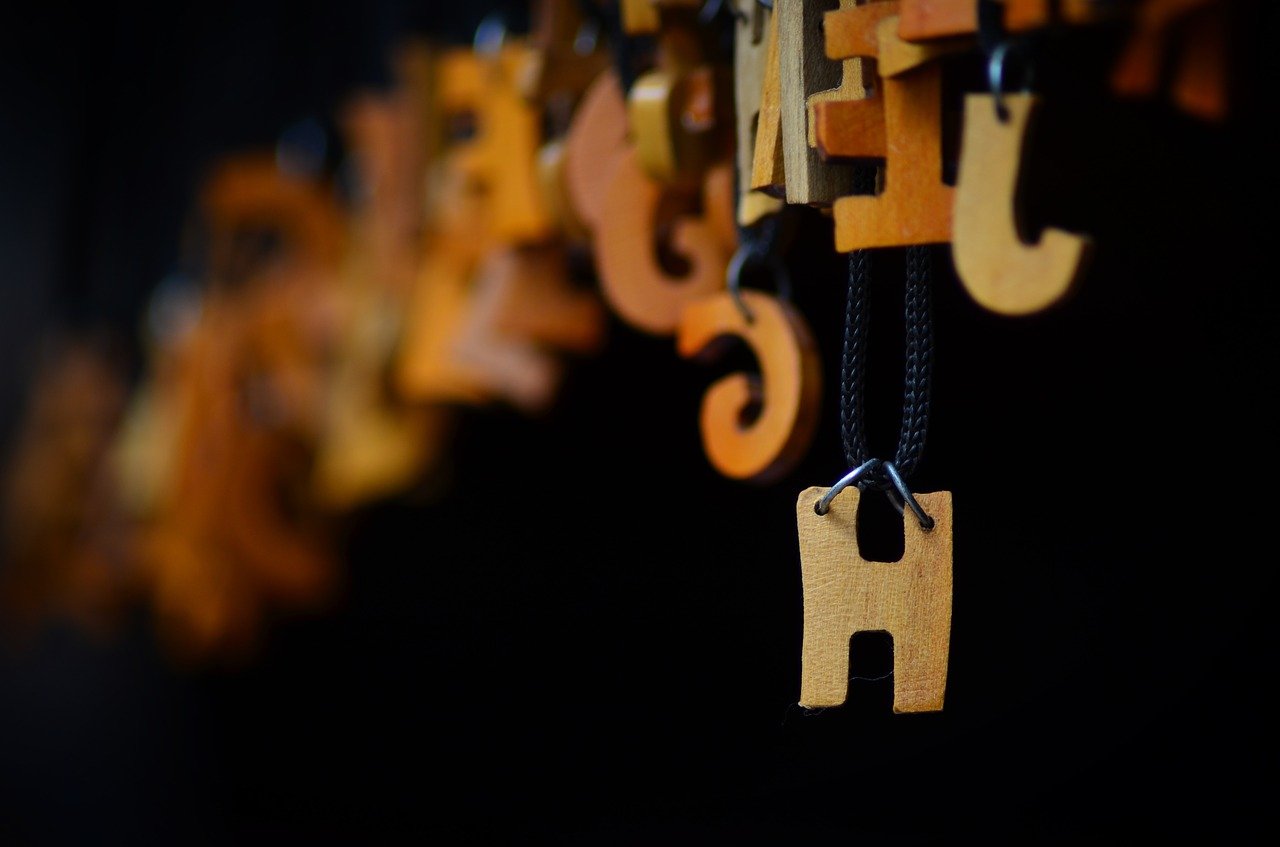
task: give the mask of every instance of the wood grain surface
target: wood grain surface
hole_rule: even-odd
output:
[[[828,492],[823,486],[803,490],[796,503],[804,599],[804,627],[800,705],[811,708],[843,705],[848,694],[850,637],[862,631],[886,631],[893,637],[894,713],[942,710],[945,693],[952,609],[952,502],[950,492],[919,494],[916,499],[935,522],[933,530],[923,531],[909,510],[904,515],[904,555],[898,563],[870,562],[860,557],[857,538],[858,507],[862,493],[853,486],[838,494],[826,515],[816,515],[815,504]]]

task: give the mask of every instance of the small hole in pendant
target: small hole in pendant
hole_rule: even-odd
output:
[[[900,561],[904,555],[905,541],[903,516],[896,510],[888,497],[877,491],[866,491],[859,499],[856,525],[858,552],[862,559],[873,562],[892,563]],[[914,516],[909,516],[910,520],[915,520]]]
[[[885,631],[859,631],[850,638],[849,680],[845,707],[854,715],[879,717],[891,713],[894,695],[894,643],[892,635]]]

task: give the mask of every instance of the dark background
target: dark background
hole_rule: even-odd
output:
[[[108,642],[53,624],[36,639],[0,649],[0,839],[15,844],[122,842],[373,844],[532,841],[591,844],[799,843],[821,837],[926,843],[962,834],[1036,841],[1243,837],[1269,821],[1277,761],[1267,694],[1274,674],[1273,555],[1275,272],[1270,78],[1274,20],[1257,15],[1237,30],[1235,111],[1223,127],[1183,117],[1166,102],[1115,103],[1102,85],[1121,33],[1105,31],[1046,44],[1038,81],[1055,104],[1038,129],[1028,216],[1094,234],[1098,250],[1079,294],[1060,310],[1023,320],[998,319],[975,308],[936,252],[936,386],[929,446],[915,486],[955,492],[955,602],[946,711],[932,715],[892,716],[892,679],[854,679],[848,706],[811,715],[798,708],[801,593],[793,514],[796,491],[842,475],[834,386],[813,451],[794,475],[763,489],[722,480],[706,465],[696,431],[698,401],[717,370],[678,360],[669,339],[647,339],[615,322],[604,354],[575,364],[556,410],[544,421],[493,410],[466,412],[448,482],[362,509],[344,530],[350,586],[334,613],[277,625],[262,655],[246,669],[176,671],[159,652],[144,613]],[[129,343],[150,289],[175,267],[182,218],[201,170],[217,153],[270,142],[299,119],[325,116],[355,86],[385,83],[388,48],[406,32],[464,41],[491,4],[287,3],[258,1],[155,12],[30,8],[0,29],[0,430],[10,434],[43,340],[54,327],[109,327]],[[813,323],[829,373],[838,366],[845,279],[825,220],[806,211],[790,254],[798,304]],[[900,286],[888,255],[873,295],[870,407],[874,450],[892,450],[900,376]],[[854,677],[880,677],[890,668],[885,640],[855,639]],[[952,78],[972,82],[979,68],[960,62]]]

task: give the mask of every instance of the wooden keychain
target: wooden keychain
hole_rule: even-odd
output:
[[[731,169],[726,163],[715,167],[704,183],[703,214],[691,214],[673,209],[663,201],[673,199],[661,184],[646,176],[633,152],[620,158],[606,195],[600,225],[596,235],[596,262],[605,299],[618,316],[637,329],[660,336],[674,332],[685,306],[723,288],[726,268],[733,249],[731,241],[726,242],[724,225],[717,226],[716,216],[731,220],[733,205]],[[654,247],[665,229],[669,243],[688,265],[684,274],[667,270]]]
[[[685,17],[672,14],[658,33],[657,68],[638,77],[627,94],[628,112],[637,160],[647,176],[661,183],[694,182],[722,153],[726,142],[724,129],[727,125],[726,82],[723,75],[708,59],[699,35]]]
[[[700,422],[704,448],[712,465],[727,478],[768,484],[787,474],[808,450],[814,434],[821,401],[821,364],[815,341],[802,315],[789,301],[789,277],[776,249],[783,220],[774,214],[754,228],[762,231],[758,237],[746,227],[728,270],[727,290],[686,306],[677,329],[677,349],[682,357],[715,360],[732,337],[747,343],[759,364],[760,377],[738,373],[723,378],[710,387],[703,401]],[[758,266],[771,271],[780,296],[741,290],[742,275]],[[749,423],[744,423],[744,413],[753,408],[759,409]]]
[[[1061,300],[1075,285],[1090,251],[1089,239],[1054,228],[1045,229],[1037,243],[1027,243],[1021,236],[1016,214],[1019,172],[1026,153],[1027,130],[1040,101],[1034,93],[1002,93],[1005,58],[1018,42],[1009,40],[999,19],[999,3],[979,3],[983,46],[987,48],[991,94],[968,94],[965,100],[964,127],[954,211],[952,249],[955,267],[963,285],[976,302],[990,310],[1006,315],[1023,315],[1042,310]]]
[[[734,186],[729,156],[729,119],[722,104],[728,101],[718,76],[708,63],[701,35],[694,31],[689,9],[672,8],[661,12],[659,68],[637,80],[627,97],[626,117],[631,131],[622,130],[622,144],[604,152],[585,150],[572,137],[618,138],[617,107],[589,95],[583,106],[592,110],[582,118],[598,122],[599,131],[570,134],[570,186],[605,183],[603,202],[575,193],[585,202],[579,213],[594,229],[595,257],[602,295],[610,309],[631,326],[654,335],[674,334],[683,308],[722,288],[733,245]],[[620,85],[604,83],[596,94],[600,98],[622,96]],[[685,267],[676,268],[660,254],[660,245],[668,245]],[[603,160],[598,167],[584,166],[577,160],[589,156]],[[691,6],[687,3],[658,5]]]
[[[627,111],[622,88],[614,71],[602,74],[584,96],[565,141],[564,186],[575,215],[592,233],[595,263],[605,301],[615,313],[633,327],[659,336],[674,333],[684,307],[722,288],[734,238],[733,222],[734,194],[732,168],[722,161],[711,167],[701,178],[701,203],[685,186],[666,186],[647,175],[628,139]],[[656,244],[668,243],[687,265],[683,271],[670,270],[660,258]],[[690,213],[701,205],[701,213]]]
[[[839,197],[850,194],[854,171],[850,163],[826,162],[815,147],[810,145],[810,96],[827,91],[826,98],[859,99],[866,97],[861,61],[844,63],[829,61],[823,48],[823,14],[830,5],[823,0],[791,0],[777,5],[775,16],[778,32],[781,142],[784,164],[786,201],[790,204],[829,205]],[[841,0],[842,7],[852,7],[856,0]]]
[[[951,237],[952,189],[942,181],[941,83],[942,75],[941,63],[931,61],[915,68],[909,61],[895,67],[896,76],[879,76],[875,97],[855,102],[863,109],[883,109],[884,173],[882,190],[873,195],[841,196],[834,205],[837,251],[846,252],[867,248],[945,243]],[[831,42],[840,31],[828,31],[829,54],[839,58],[874,57],[897,50],[901,40],[897,34],[897,17],[891,16],[876,21],[868,16],[865,21],[868,27],[874,25],[875,41],[867,37],[851,38],[841,48]],[[836,143],[818,133],[817,143],[831,149]]]
[[[905,388],[903,417],[897,450],[892,462],[869,457],[863,417],[870,252],[861,250],[852,255],[842,364],[841,413],[843,444],[851,471],[831,488],[811,487],[799,494],[796,510],[803,583],[804,614],[800,705],[813,708],[844,704],[848,692],[850,638],[859,631],[886,631],[892,636],[894,655],[894,712],[938,711],[943,707],[949,646],[952,598],[952,508],[950,492],[914,495],[905,483],[922,458],[929,417],[932,365],[932,322],[930,311],[928,248],[914,248],[907,251]],[[904,522],[904,555],[897,563],[873,562],[862,556],[858,542],[859,503],[864,493],[875,489],[898,495]]]

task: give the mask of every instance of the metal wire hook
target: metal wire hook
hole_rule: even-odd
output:
[[[893,463],[873,458],[851,471],[842,478],[821,498],[815,503],[814,510],[820,516],[825,516],[829,511],[831,503],[838,494],[877,469],[882,469],[889,478],[902,501],[914,514],[921,528],[927,532],[935,527],[935,520],[925,512],[908,487]],[[890,492],[886,492],[892,502],[896,503]]]
[[[927,514],[906,485],[893,462],[883,462],[883,469],[893,484],[904,504],[911,509],[923,530],[928,531],[934,529],[935,521],[931,516]]]
[[[772,272],[778,294],[781,299],[790,300],[792,291],[789,271],[779,255],[771,251],[761,257],[757,250],[753,250],[750,245],[743,244],[736,250],[731,259],[726,272],[726,288],[736,307],[748,324],[754,323],[754,315],[742,297],[741,277],[745,268],[750,264],[757,264],[768,267]]]
[[[754,324],[754,315],[744,301],[741,294],[741,273],[749,254],[748,247],[740,246],[732,256],[727,271],[726,288],[735,305],[747,324]]]
[[[1009,41],[1001,41],[992,49],[987,65],[988,83],[993,97],[993,101],[997,118],[1001,123],[1006,123],[1009,119],[1009,112],[1003,100],[1003,87],[1004,65],[1005,58],[1009,50]]]
[[[475,53],[485,56],[493,56],[498,54],[506,40],[508,32],[505,16],[501,11],[495,11],[484,17],[477,26],[473,40],[473,49]]]
[[[829,511],[831,503],[838,494],[851,485],[855,484],[863,477],[883,464],[881,460],[872,458],[851,471],[834,484],[827,493],[815,503],[814,510],[820,516],[825,516]]]

